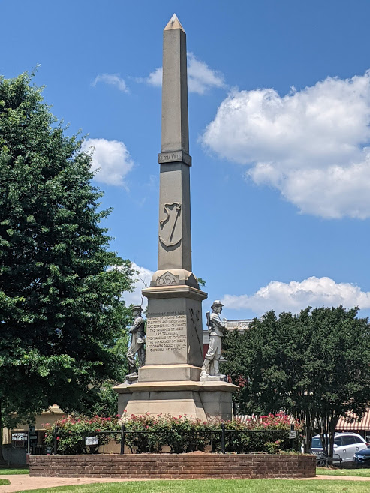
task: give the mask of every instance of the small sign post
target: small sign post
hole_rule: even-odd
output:
[[[12,441],[27,441],[28,437],[28,433],[12,433]]]
[[[85,442],[86,446],[91,446],[98,445],[98,437],[86,437]]]

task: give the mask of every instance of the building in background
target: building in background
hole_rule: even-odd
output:
[[[53,424],[66,414],[55,404],[46,411],[36,416],[33,425],[19,423],[15,429],[3,428],[3,456],[6,462],[10,464],[19,465],[26,464],[26,453],[38,454],[42,454],[46,453],[44,442],[46,427]]]
[[[226,327],[228,331],[234,331],[236,330],[242,333],[249,329],[249,326],[254,319],[236,320],[231,320],[223,319],[223,322]],[[203,357],[204,359],[209,347],[209,332],[207,327],[203,332]]]

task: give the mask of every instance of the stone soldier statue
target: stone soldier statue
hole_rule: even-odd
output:
[[[218,377],[215,379],[221,380],[225,379],[225,376],[219,373],[219,362],[221,355],[221,340],[227,330],[220,317],[223,305],[218,299],[211,305],[212,313],[207,312],[207,324],[209,332],[209,347],[205,357],[201,373],[201,379],[209,379],[209,377]]]
[[[137,366],[135,356],[137,353],[137,358],[138,368],[142,367],[145,363],[145,351],[144,347],[145,341],[145,320],[141,317],[142,312],[142,308],[138,305],[133,307],[134,324],[129,331],[131,334],[131,343],[129,348],[127,354],[129,369],[130,374],[125,377],[129,380],[134,380],[137,376]]]

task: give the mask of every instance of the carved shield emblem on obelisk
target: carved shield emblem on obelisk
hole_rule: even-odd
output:
[[[160,218],[160,228],[159,239],[161,243],[164,247],[174,247],[178,246],[181,242],[182,238],[181,223],[180,219],[181,211],[181,204],[176,202],[171,203],[164,203],[163,208],[162,214]]]

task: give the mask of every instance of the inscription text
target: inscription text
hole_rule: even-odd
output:
[[[185,313],[177,312],[163,312],[156,314],[151,314],[147,319],[147,335],[146,348],[147,354],[157,352],[162,353],[171,352],[180,352],[187,349],[187,318]]]

